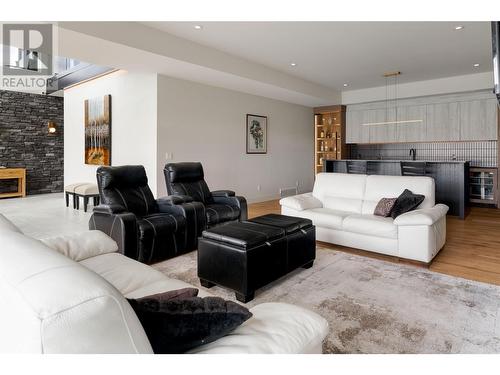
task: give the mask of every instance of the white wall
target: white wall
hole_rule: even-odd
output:
[[[65,90],[64,97],[64,179],[65,185],[77,182],[96,182],[95,174],[97,167],[84,164],[84,99],[110,94],[112,112],[111,116],[112,128],[112,165],[141,164],[145,166],[149,180],[149,184],[154,194],[156,193],[157,179],[156,173],[157,115],[157,76],[153,74],[139,74],[120,71]]]
[[[487,89],[492,89],[493,85],[493,72],[479,73],[438,79],[398,84],[398,98],[407,98],[442,94],[463,92]],[[386,100],[386,86],[377,87],[355,90],[342,91],[342,104],[346,104],[362,103],[382,100]],[[391,97],[394,97],[392,92]]]
[[[311,191],[313,182],[313,144],[314,130],[312,124],[313,113],[311,108],[229,90],[158,75],[158,192],[160,196],[166,193],[162,172],[166,159],[166,153],[174,153],[171,162],[190,161],[199,161],[203,163],[206,179],[211,190],[222,189],[232,189],[252,202],[278,198],[280,187],[294,187],[298,180],[300,191]],[[268,153],[264,155],[246,155],[245,122],[247,113],[268,116]],[[261,185],[261,191],[257,190],[257,185]]]

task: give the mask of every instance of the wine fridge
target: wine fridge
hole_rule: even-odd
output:
[[[470,202],[486,204],[497,205],[497,169],[489,168],[471,168],[470,171],[469,187],[470,191]]]

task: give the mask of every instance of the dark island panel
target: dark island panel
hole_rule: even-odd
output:
[[[469,197],[468,179],[469,173],[469,162],[445,161],[429,161],[427,164],[427,175],[434,178],[436,187],[436,203],[443,203],[450,207],[449,215],[459,216],[462,220],[466,216]],[[368,173],[378,175],[391,175],[396,176],[401,175],[400,160],[369,160]],[[347,173],[347,160],[324,160],[324,171],[332,173]]]

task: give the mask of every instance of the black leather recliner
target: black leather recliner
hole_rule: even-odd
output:
[[[247,203],[245,197],[235,196],[235,191],[227,190],[210,191],[204,179],[204,174],[202,165],[198,162],[184,162],[180,163],[168,163],[164,168],[164,172],[168,194],[181,200],[190,200],[194,202],[198,202],[204,204],[206,215],[206,227],[208,228],[233,221],[242,221],[247,219]]]
[[[198,236],[200,236],[205,224],[204,206],[200,203],[193,202],[187,203],[175,197],[162,198],[155,200],[149,186],[144,166],[120,166],[118,167],[99,167],[97,171],[97,180],[101,204],[95,207],[93,214],[89,222],[89,228],[100,230],[112,237],[118,244],[120,252],[127,256],[145,263],[152,263],[167,259],[187,252],[196,249]]]

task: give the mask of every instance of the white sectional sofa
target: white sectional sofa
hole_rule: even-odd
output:
[[[388,255],[429,263],[444,245],[446,240],[446,215],[448,207],[442,204],[435,205],[435,189],[434,180],[430,177],[416,177],[348,174],[338,173],[321,173],[316,176],[313,192],[285,198],[280,200],[282,214],[307,218],[311,219],[316,227],[316,240],[371,251]],[[384,197],[389,198],[397,197],[407,188],[417,194],[425,194],[425,199],[417,209],[401,215],[394,219],[372,215],[379,200]]]
[[[134,298],[191,286],[187,283],[169,278],[150,267],[117,253],[117,244],[102,232],[90,231],[77,235],[49,239],[40,241],[26,236],[0,213],[0,297],[2,304],[0,311],[0,353],[152,353],[152,348],[138,319],[125,297]],[[327,321],[315,313],[298,306],[280,303],[263,303],[251,309],[253,316],[230,334],[212,343],[196,348],[192,353],[321,353],[323,341],[328,331]],[[200,289],[200,296],[210,295]]]

